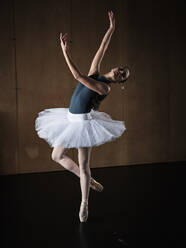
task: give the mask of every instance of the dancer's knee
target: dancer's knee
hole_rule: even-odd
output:
[[[53,151],[51,155],[52,160],[53,160],[57,162],[65,157],[65,155],[66,149],[61,147],[54,147]]]
[[[52,155],[51,157],[53,161],[57,162],[64,158],[64,155],[59,156],[57,155]]]

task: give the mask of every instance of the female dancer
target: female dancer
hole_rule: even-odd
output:
[[[108,12],[110,25],[93,60],[89,72],[87,76],[81,73],[72,61],[69,52],[67,34],[63,35],[60,32],[60,39],[62,51],[67,64],[73,76],[79,82],[72,96],[69,108],[54,108],[46,109],[38,114],[35,123],[35,128],[39,137],[45,139],[53,149],[52,154],[52,159],[79,177],[82,197],[79,214],[79,218],[81,222],[86,222],[88,217],[88,205],[89,191],[90,187],[99,192],[103,191],[103,186],[91,177],[91,173],[89,164],[90,160],[91,148],[113,140],[121,136],[126,128],[123,121],[114,120],[106,113],[98,111],[99,103],[111,92],[111,84],[121,83],[127,80],[130,74],[129,68],[127,66],[114,68],[106,74],[99,75],[100,65],[113,33],[115,29],[115,19],[112,11]],[[70,158],[65,154],[68,148],[78,148],[78,160],[79,166]]]

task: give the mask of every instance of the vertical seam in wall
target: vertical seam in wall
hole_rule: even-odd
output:
[[[121,24],[119,25],[120,29],[120,33],[121,37],[119,37],[119,63],[120,65],[124,64],[122,62],[122,58],[121,54],[122,50],[122,36],[123,38],[122,33],[122,24],[124,23],[120,22]],[[122,98],[121,96],[122,100],[121,98],[122,103],[121,101],[122,105],[121,105],[122,107],[122,114],[121,116],[123,121],[124,119],[124,107],[123,98],[123,94],[122,89],[120,89],[121,90],[121,94]],[[122,8],[122,0],[120,0],[119,4],[120,6],[120,11],[123,9]],[[118,16],[118,20],[121,20],[121,12],[120,13],[119,11]]]
[[[168,43],[167,41],[168,47],[167,45],[168,53],[167,51],[168,55],[167,57],[168,59],[168,119],[167,117],[168,121],[168,125],[167,138],[166,148],[167,147],[166,161],[171,161],[170,158],[170,134],[171,136],[170,132],[171,126],[170,120],[171,122],[170,115],[170,111],[171,105],[170,101],[171,97],[171,81],[170,70],[171,72],[170,67],[170,44],[171,46],[170,41],[170,35],[171,19],[170,21],[171,15],[169,11],[169,18],[166,19],[168,19],[168,23],[166,23],[168,28],[168,34],[166,38],[168,39]]]
[[[72,41],[72,0],[70,0],[70,35]]]
[[[126,36],[123,35],[124,24],[122,18],[122,16],[123,6],[127,4],[122,0],[120,0],[119,3],[119,8],[120,6],[118,13],[118,26],[120,30],[119,31],[119,36],[120,34],[119,41],[119,66],[124,65],[123,62],[123,54],[122,52],[126,50],[126,48],[122,46],[124,45],[122,44],[126,45]],[[122,110],[121,120],[124,121],[124,122],[126,126],[126,120],[125,120],[127,115],[126,114],[126,110],[127,110],[126,106],[125,95],[125,88],[124,90],[120,88],[121,94],[121,102]],[[120,148],[120,152],[119,156],[121,159],[123,155],[122,155],[124,147],[123,146],[121,150]],[[125,39],[125,42],[123,42],[123,39]],[[123,158],[122,160],[122,166],[123,164]],[[120,144],[124,144],[126,143],[122,143]],[[124,16],[126,16],[125,14]],[[119,87],[121,87],[120,85]],[[117,26],[117,23],[116,24]],[[123,137],[124,139],[124,136]]]
[[[126,1],[125,4],[125,13],[124,11],[125,15],[123,15],[127,18],[125,20],[126,26],[124,27],[126,27],[125,31],[126,35],[129,35],[128,32],[128,18],[127,11],[128,5],[128,1]],[[127,64],[128,66],[128,38],[129,37],[125,36],[126,37],[125,40],[126,49],[125,50],[126,54],[126,58]],[[124,117],[127,118],[128,116],[128,114],[126,114],[127,108],[128,110],[127,106],[127,102],[125,99],[125,108]],[[129,84],[126,86],[130,85],[130,82],[126,82]],[[128,86],[126,89],[126,93],[127,95],[127,90]],[[128,99],[127,97],[126,99]]]
[[[128,58],[127,47],[127,36],[126,38],[127,32],[125,28],[123,26],[123,21],[121,21],[122,16],[121,12],[123,11],[123,6],[124,8],[124,16],[127,17],[126,10],[127,8],[127,1],[120,0],[120,7],[121,13],[120,11],[118,21],[120,21],[121,25],[119,26],[121,30],[120,33],[121,37],[119,37],[120,43],[120,51],[125,51],[125,56],[126,56],[125,60],[122,59],[121,52],[120,53],[119,62],[120,60],[120,65],[121,65],[125,66],[124,61],[126,61]],[[126,93],[127,93],[126,91],[127,89],[122,90],[121,88],[122,102],[122,120],[126,121],[125,120],[127,116],[126,112],[127,110],[126,102],[124,98]],[[126,34],[124,37],[122,30],[124,29],[125,31],[125,35]],[[122,48],[123,43],[126,47],[125,47]],[[127,18],[125,19],[125,23],[127,22]],[[122,39],[124,39],[124,42],[122,42]]]
[[[15,15],[15,0],[12,0],[12,29],[13,39],[14,59],[14,72],[15,86],[16,104],[16,174],[17,174],[19,166],[19,161],[20,163],[19,156],[19,137],[18,120],[18,90],[17,73],[17,61],[16,44],[16,32]]]
[[[71,51],[73,51],[73,47],[72,36],[72,0],[70,0],[70,41]],[[75,160],[75,156],[76,152],[75,154],[76,150],[75,149],[72,153],[72,158],[74,162]]]

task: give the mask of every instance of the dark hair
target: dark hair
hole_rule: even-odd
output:
[[[129,71],[129,77],[130,75],[130,68],[127,66],[125,66],[121,68],[126,69]],[[126,75],[126,71],[124,71],[121,75],[125,77]],[[120,82],[125,82],[128,78],[125,79]]]

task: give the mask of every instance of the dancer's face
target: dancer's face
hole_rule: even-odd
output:
[[[115,67],[117,68],[113,68],[111,71],[113,75],[114,81],[116,82],[120,82],[124,80],[128,79],[129,75],[130,77],[130,72],[128,68],[126,67]]]

